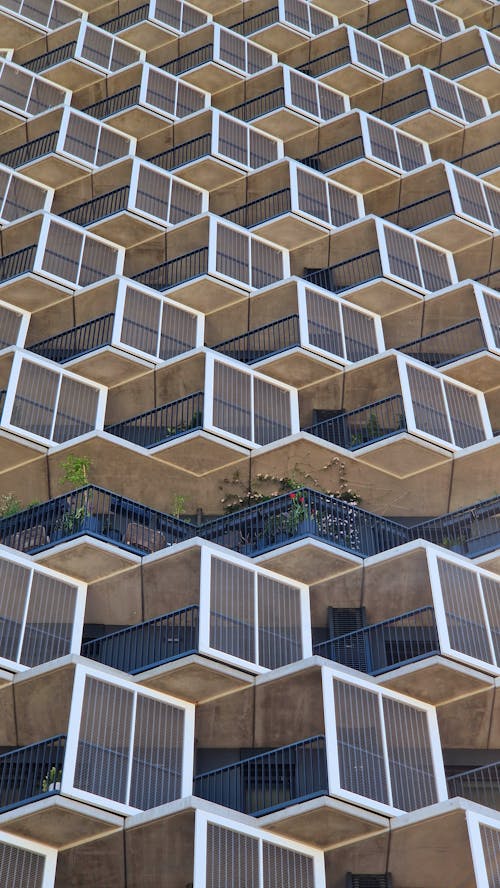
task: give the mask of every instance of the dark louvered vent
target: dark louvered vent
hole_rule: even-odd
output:
[[[354,608],[342,608],[328,607],[328,632],[330,640],[362,628],[365,624],[366,613],[364,607]]]
[[[390,873],[378,874],[360,874],[346,873],[346,884],[345,888],[393,888],[392,876]]]

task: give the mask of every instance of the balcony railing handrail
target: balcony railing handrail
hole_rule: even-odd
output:
[[[83,108],[82,112],[99,119],[103,119],[113,114],[126,109],[138,103],[140,96],[140,85],[135,85],[120,91],[110,96]]]
[[[114,316],[114,311],[95,318],[60,333],[35,343],[28,347],[28,350],[62,363],[103,346],[111,344]],[[79,343],[78,347],[64,347],[64,342],[69,339]],[[58,351],[70,353],[64,357],[60,358],[53,357]],[[81,333],[88,334],[83,336],[83,342],[79,341]],[[61,344],[58,349],[58,342]]]
[[[450,798],[458,796],[494,809],[499,810],[500,794],[500,762],[498,761],[453,775],[447,778],[448,795]]]
[[[451,65],[456,64],[464,59],[469,58],[481,52],[485,58],[485,65],[478,65],[473,68],[469,68],[465,71],[460,71],[456,76],[461,76],[462,74],[471,73],[483,67],[487,67],[489,65],[486,54],[485,48],[481,46],[459,56],[442,63],[432,68],[434,71],[439,72]],[[449,79],[454,79],[453,75],[443,75],[451,78]]]
[[[221,214],[221,217],[244,227],[250,227],[268,221],[292,210],[291,191],[290,187],[285,187],[258,198],[254,199],[225,212]],[[253,209],[261,209],[262,212],[254,214],[253,219],[251,212],[248,220],[248,211]],[[271,204],[269,211],[266,211],[266,205]],[[244,217],[240,220],[240,213]]]
[[[105,193],[97,196],[60,213],[61,217],[84,227],[99,222],[108,217],[118,212],[125,211],[128,207],[128,201],[130,190],[130,185],[125,185]]]
[[[3,812],[59,792],[67,738],[65,734],[61,734],[0,754],[0,810]]]
[[[302,275],[303,279],[335,293],[339,293],[350,288],[377,278],[382,276],[383,272],[379,248],[377,248],[357,255],[334,265],[319,269],[307,271]],[[350,267],[360,270],[361,274],[353,276],[352,280],[339,285],[335,281],[335,271],[347,269]],[[370,267],[370,260],[377,256],[377,261],[374,268]]]
[[[251,99],[249,99],[226,110],[226,112],[246,121],[255,119],[280,107],[280,100],[283,105],[285,98],[285,91],[283,86],[279,86]],[[240,115],[239,112],[249,108],[254,105],[260,109],[255,115],[251,112],[250,116],[244,114]],[[276,102],[267,101],[276,96]]]
[[[143,271],[133,276],[131,280],[136,280],[150,286],[163,291],[179,284],[184,283],[195,278],[208,273],[208,246],[204,246],[159,264]],[[183,276],[171,275],[175,279],[168,280],[168,273],[170,269],[182,268],[183,263],[192,266],[191,271],[188,270],[187,275]],[[147,283],[154,279],[156,275],[159,279],[159,273],[164,270],[165,274],[164,286],[157,288],[154,283]]]
[[[410,114],[414,114],[419,111],[429,107],[430,105],[427,88],[423,88],[412,93],[400,97],[392,101],[379,106],[370,112],[374,116],[382,118],[382,114],[389,108],[393,108],[404,103],[408,103],[412,99],[414,99],[419,96],[426,96],[427,102],[422,104],[420,108],[413,110]],[[409,116],[411,116],[407,109],[405,109],[405,113],[400,117],[392,117],[390,122],[394,123],[404,119]]]
[[[460,156],[451,161],[454,165],[458,165],[459,163],[463,163],[463,161],[494,150],[500,146],[500,141],[496,142],[483,147],[467,153]],[[486,170],[482,170],[482,172],[486,172],[491,169],[495,169],[499,164],[495,161],[490,168],[489,166]]]
[[[449,187],[430,196],[417,200],[405,205],[401,205],[396,209],[382,215],[381,218],[392,222],[411,231],[427,224],[436,222],[446,218],[455,213],[453,202]],[[449,207],[436,216],[432,215],[431,217],[419,220],[416,225],[406,225],[401,221],[400,216],[404,213],[417,207],[432,206],[434,202],[447,197],[449,200]]]
[[[404,401],[401,394],[395,394],[352,410],[316,423],[303,429],[303,431],[330,441],[351,450],[357,449],[379,440],[401,433],[407,429]],[[367,414],[367,420],[350,428],[349,420]],[[393,420],[394,428],[387,429],[382,423]],[[382,406],[382,415],[378,417],[376,410]],[[350,435],[350,442],[346,439]]]
[[[51,154],[56,147],[59,134],[59,131],[51,131],[49,133],[26,142],[19,146],[1,154],[0,155],[0,163],[16,168],[35,159]],[[41,150],[38,150],[39,146]]]
[[[397,350],[403,353],[409,353],[414,357],[432,365],[437,367],[442,366],[454,360],[474,354],[487,348],[487,344],[482,322],[481,318],[477,317],[449,326],[443,329],[403,344],[397,346]],[[481,341],[481,345],[477,348],[465,350],[456,355],[449,355],[441,360],[436,360],[430,361],[427,356],[427,352],[424,352],[423,358],[420,352],[415,352],[413,347],[427,343],[456,332],[472,328],[479,333]],[[443,356],[439,352],[433,353],[429,353],[435,358]]]
[[[0,257],[0,281],[5,281],[13,278],[32,270],[33,262],[37,249],[38,244],[32,244],[13,252]]]
[[[240,35],[246,36],[255,33],[263,27],[276,22],[279,18],[279,6],[277,4],[267,9],[248,17],[242,19],[230,26],[231,30]],[[256,23],[258,19],[266,23],[255,27],[250,23]],[[250,24],[250,28],[246,27]]]
[[[411,539],[417,539],[422,538],[446,547],[451,547],[463,554],[477,556],[500,546],[500,496],[496,495],[469,506],[465,506],[452,512],[417,523],[411,527]],[[480,535],[472,536],[472,531],[481,531]]]
[[[174,75],[179,75],[193,69],[206,62],[213,60],[214,51],[214,43],[212,41],[195,49],[185,53],[159,66],[162,70]]]
[[[62,62],[72,57],[77,45],[77,41],[73,40],[54,49],[31,59],[27,61],[23,62],[23,66],[35,73],[38,73]]]
[[[291,314],[287,316],[260,326],[238,336],[227,339],[210,347],[214,350],[230,356],[236,351],[240,357],[236,359],[249,363],[291,347],[300,345],[299,314]],[[244,345],[254,337],[262,333],[267,334],[284,328],[287,333],[290,329],[292,334],[289,342],[283,342],[280,336],[275,344],[275,347],[264,351]],[[240,355],[246,351],[246,358]],[[242,344],[241,348],[236,347],[238,343]],[[232,345],[236,346],[231,349],[226,347]]]
[[[211,153],[212,133],[206,133],[202,135],[154,155],[148,159],[150,163],[155,164],[166,170],[170,170],[175,169],[191,161],[199,159]],[[162,163],[158,162],[171,156],[176,158],[176,154],[181,154],[187,153],[186,159],[178,163],[174,159],[174,163],[170,164],[168,162]],[[193,147],[198,145],[203,146],[199,152]],[[190,151],[192,146],[194,150]]]
[[[142,441],[141,446],[148,447],[154,447],[172,438],[200,429],[203,423],[203,414],[204,392],[198,391],[120,422],[103,427],[106,432],[130,440],[138,436],[144,439],[154,434],[157,429],[164,429],[161,419],[165,417],[165,427],[172,429],[170,434]],[[141,426],[141,422],[149,420],[146,424]],[[190,413],[183,408],[191,408]],[[160,422],[154,422],[158,418]],[[170,422],[166,422],[168,418]]]
[[[116,33],[148,17],[150,6],[149,2],[116,16],[99,25],[100,28],[111,33]]]
[[[302,163],[316,170],[323,171],[317,161],[325,156],[354,143],[358,143],[361,149],[358,154],[347,157],[342,163],[336,163],[331,166],[329,164],[327,171],[333,170],[333,169],[353,161],[362,157],[364,153],[364,144],[362,136],[359,135],[340,142],[330,147],[325,148],[317,152],[302,159]]]
[[[335,50],[331,50],[297,66],[297,70],[311,77],[318,77],[323,73],[327,73],[341,67],[345,64],[349,64],[351,60],[349,46],[347,42],[344,46],[340,47]],[[318,64],[335,57],[340,55],[341,59],[338,64],[330,65],[323,65],[321,70],[317,73],[312,73],[312,68]]]
[[[371,30],[375,26],[390,19],[397,17],[402,17],[402,23],[399,22],[388,30],[381,31],[378,36],[382,36],[402,26],[400,24],[406,24],[410,21],[407,9],[405,7],[402,9],[400,8],[386,15],[373,20],[364,25],[358,26],[358,30],[363,32],[366,31],[369,35]]]

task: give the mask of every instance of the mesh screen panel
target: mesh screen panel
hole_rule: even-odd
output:
[[[258,840],[252,837],[218,825],[209,823],[207,827],[206,884],[206,888],[260,888],[258,857]]]
[[[37,115],[49,109],[62,103],[64,98],[64,93],[59,89],[40,78],[36,78],[33,83],[29,100],[26,110],[31,115]]]
[[[306,300],[308,323],[308,334],[310,344],[326,351],[333,355],[337,355],[344,358],[345,352],[342,334],[339,303],[311,290],[306,290]]]
[[[132,771],[129,804],[143,810],[163,804],[182,796],[182,781],[184,714],[183,710],[161,701],[138,694],[133,746]]]
[[[482,576],[481,583],[486,611],[491,634],[494,656],[496,664],[500,666],[500,581],[490,577]]]
[[[342,305],[342,313],[344,325],[344,329],[346,356],[347,360],[355,362],[371,355],[376,354],[378,350],[375,324],[375,320],[369,316],[362,313],[347,305]]]
[[[462,108],[458,96],[458,89],[455,85],[445,78],[434,74],[430,74],[431,80],[434,90],[437,106],[441,109],[459,118],[462,118]]]
[[[195,316],[186,311],[164,302],[162,312],[161,334],[159,356],[162,360],[166,360],[192,348],[196,346],[196,339],[197,321]]]
[[[16,344],[19,334],[22,320],[22,316],[16,312],[14,308],[11,309],[5,306],[0,305],[0,347]]]
[[[486,40],[488,44],[492,54],[494,61],[496,65],[500,66],[500,38],[496,37],[495,35],[484,32],[483,36]]]
[[[156,356],[158,351],[158,344],[161,307],[161,301],[130,287],[126,288],[122,327],[120,337],[122,342],[147,354]]]
[[[317,84],[313,79],[302,75],[294,71],[290,71],[291,102],[299,109],[304,111],[311,115],[318,116],[319,111],[316,88]]]
[[[473,122],[486,116],[486,112],[481,97],[462,87],[457,87],[459,97],[462,108],[463,117],[468,122]]]
[[[258,612],[259,634],[259,663],[263,666],[272,669],[300,659],[302,655],[301,628],[300,593],[298,589],[263,575],[258,575]]]
[[[12,661],[17,661],[19,644],[21,639],[21,623],[24,613],[26,597],[31,571],[20,565],[2,558],[0,564],[0,656]]]
[[[62,376],[60,391],[52,439],[59,444],[95,429],[99,395],[96,389],[78,380]]]
[[[392,127],[386,126],[369,117],[367,121],[371,150],[374,156],[399,168],[399,159],[397,147],[396,132]]]
[[[257,239],[250,237],[251,263],[251,278],[250,282],[253,287],[258,289],[268,285],[276,281],[282,280],[284,276],[284,268],[283,257],[281,251]]]
[[[89,235],[85,235],[84,246],[78,284],[82,288],[114,274],[116,270],[117,256],[118,254],[116,249],[93,238]]]
[[[474,392],[470,392],[450,382],[444,380],[444,386],[452,428],[454,440],[457,446],[467,447],[486,439],[477,396]]]
[[[304,854],[263,841],[263,888],[276,888],[280,886],[288,888],[314,888],[314,868],[313,859]]]
[[[379,73],[383,73],[383,66],[378,41],[357,31],[353,31],[357,58],[359,63]]]
[[[244,165],[248,164],[248,129],[246,125],[235,120],[234,121],[226,117],[219,117],[219,126],[217,150],[222,154]]]
[[[401,159],[400,162],[401,166],[404,171],[409,171],[426,164],[427,161],[423,144],[415,140],[410,138],[402,132],[397,129],[396,137]]]
[[[0,841],[0,884],[6,888],[42,888],[45,865],[45,859],[43,855]]]
[[[217,237],[216,270],[221,273],[227,276],[242,282],[249,283],[250,279],[249,264],[249,240],[248,236],[226,226],[217,224]]]
[[[247,69],[246,62],[246,48],[247,44],[246,40],[238,35],[226,30],[220,30],[220,59],[228,64],[245,73]]]
[[[202,212],[202,194],[193,188],[179,180],[173,178],[171,181],[171,190],[169,214],[169,220],[170,224],[174,225]]]
[[[272,139],[252,128],[248,128],[249,142],[249,154],[248,163],[251,168],[257,168],[270,162],[278,158],[278,143]]]
[[[357,196],[333,183],[328,183],[328,192],[331,224],[339,227],[347,224],[353,221],[359,217],[359,213],[357,200]]]
[[[98,146],[94,163],[99,167],[111,162],[114,160],[127,155],[130,151],[130,143],[126,137],[114,132],[110,129],[103,125],[98,125]]]
[[[443,288],[452,283],[452,279],[448,263],[446,254],[430,245],[420,241],[416,243],[421,266],[424,287],[432,292]]]
[[[407,370],[411,396],[417,429],[447,441],[453,441],[446,413],[444,396],[442,390],[440,381],[437,377],[411,366],[407,366]]]
[[[475,572],[442,559],[438,559],[439,574],[450,644],[453,649],[485,662],[493,662],[491,651],[486,628],[486,621],[480,598],[480,590],[478,577]]]
[[[169,220],[169,206],[171,183],[171,178],[163,175],[158,171],[142,165],[139,168],[137,190],[135,201],[137,208],[160,220],[166,224]]]
[[[221,559],[211,558],[210,594],[210,646],[247,661],[256,663],[254,591],[254,572]]]
[[[500,226],[500,191],[484,182],[483,184],[483,188],[487,204],[491,217],[492,224],[498,229]]]
[[[76,600],[76,589],[56,578],[34,572],[20,661],[30,667],[58,658],[70,652],[71,641]]]
[[[388,804],[389,798],[382,741],[378,695],[363,688],[333,679],[340,777],[340,786],[354,793]]]
[[[250,375],[230,366],[214,361],[214,370],[213,422],[215,426],[247,440],[252,440],[251,390],[252,380]]]
[[[411,282],[419,286],[422,284],[421,277],[418,265],[416,243],[412,237],[394,229],[384,226],[384,230],[388,253],[390,272],[403,279]]]
[[[408,812],[438,802],[429,737],[427,716],[425,712],[393,699],[383,697],[383,707],[389,763],[389,770],[394,806]]]
[[[330,222],[330,215],[329,211],[327,183],[320,178],[311,174],[305,170],[297,168],[297,186],[298,206],[300,210],[308,214],[328,223]]]
[[[259,378],[254,378],[254,432],[253,439],[258,445],[263,445],[286,436],[291,433],[290,397],[289,392]]]
[[[492,224],[486,203],[481,183],[473,177],[465,175],[457,171],[454,171],[454,177],[460,201],[461,208],[463,212],[489,225]]]
[[[488,293],[483,292],[484,301],[491,326],[494,342],[497,348],[500,348],[500,298]]]
[[[45,202],[45,191],[34,183],[22,179],[13,174],[0,174],[0,218],[8,222],[12,221],[32,212],[43,209]],[[2,333],[0,329],[0,338]]]
[[[38,364],[23,359],[21,366],[12,410],[11,423],[43,438],[51,439],[52,425],[59,382],[59,374]]]
[[[75,284],[78,279],[79,264],[84,238],[83,234],[51,220],[48,231],[42,263],[42,269],[51,274]]]
[[[441,33],[445,38],[460,31],[460,21],[447,13],[446,11],[436,7],[436,15]]]
[[[64,151],[89,163],[94,163],[96,147],[99,131],[99,125],[90,118],[70,113],[67,125],[63,147]]]
[[[104,30],[87,25],[81,54],[84,59],[106,70],[109,70],[113,42],[113,38],[108,34]]]
[[[500,830],[480,824],[480,832],[488,881],[488,888],[497,888],[500,884]]]

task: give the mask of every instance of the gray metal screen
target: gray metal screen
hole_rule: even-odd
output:
[[[390,272],[395,275],[418,286],[422,286],[422,280],[418,263],[416,241],[410,236],[398,230],[384,226],[385,237],[387,246]]]
[[[424,807],[438,801],[431,750],[427,716],[425,712],[389,697],[383,697],[383,708],[393,805],[401,810],[409,811]]]
[[[488,888],[499,888],[500,884],[500,830],[485,825],[480,823],[479,827],[482,843],[485,864],[488,880]]]
[[[259,664],[270,669],[274,669],[291,662],[300,660],[302,656],[300,593],[298,589],[264,575],[258,574],[258,581]]]
[[[261,888],[259,873],[259,843],[257,839],[243,833],[232,830],[216,824],[208,823],[207,828],[206,880],[206,888]]]
[[[264,841],[263,846],[263,888],[299,888],[314,888],[314,866],[313,859],[305,854]]]
[[[4,842],[0,842],[0,884],[6,888],[42,888],[45,865],[45,856]]]
[[[212,557],[211,562],[210,593],[210,647],[250,662],[256,662],[255,623],[256,619],[254,603],[254,572],[224,560]]]
[[[2,558],[0,562],[0,656],[14,662],[18,661],[18,652],[22,637],[22,622],[26,604],[26,599],[31,572],[30,570],[12,561]]]
[[[218,224],[217,229],[216,270],[222,274],[249,285],[250,279],[249,256],[249,240],[248,236],[230,227]]]
[[[416,428],[421,431],[450,442],[453,441],[446,412],[445,401],[440,380],[438,377],[420,370],[408,364],[407,370]]]
[[[377,353],[378,349],[375,322],[374,318],[361,312],[350,306],[343,304],[341,308],[343,318],[346,358],[350,361],[357,361]]]
[[[13,308],[9,308],[0,304],[0,348],[16,344],[19,334],[22,321],[22,316]]]
[[[249,240],[250,250],[251,278],[250,281],[252,287],[258,289],[283,279],[284,275],[284,271],[283,256],[280,250],[251,236]]]
[[[483,291],[483,295],[486,309],[491,326],[494,343],[497,348],[500,348],[500,298],[489,293]]]
[[[345,353],[340,316],[340,306],[338,302],[312,290],[305,290],[306,299],[308,326],[308,335],[310,344],[335,356],[345,358]]]
[[[333,683],[340,777],[340,786],[349,791],[386,804],[390,801],[389,797],[379,709],[378,695],[364,688],[334,679]]]
[[[290,396],[289,392],[272,383],[257,377],[253,379],[254,393],[254,425],[253,440],[260,446],[282,438],[291,433],[291,423]]]
[[[500,665],[500,580],[482,575],[481,582],[492,642],[496,665]]]
[[[214,426],[248,440],[252,440],[252,420],[251,395],[252,379],[251,375],[215,360],[214,367],[213,422]]]
[[[144,810],[160,805],[181,797],[182,793],[183,744],[184,730],[184,711],[165,702],[138,694],[132,757],[132,767],[129,805]]]
[[[157,356],[161,309],[160,300],[127,285],[125,294],[123,318],[120,338],[123,343],[147,354]]]
[[[486,620],[481,601],[479,578],[476,572],[442,559],[437,559],[440,582],[451,648],[487,663],[492,663],[493,659],[486,627]]]
[[[35,571],[33,576],[20,657],[21,664],[32,667],[61,657],[70,652],[76,601],[76,588],[58,579]]]
[[[99,396],[98,390],[78,380],[62,376],[62,378],[52,438],[56,443],[61,443],[87,433],[95,428]]]
[[[53,420],[59,383],[59,374],[38,364],[24,360],[21,365],[11,417],[11,424],[46,439],[51,439]]]
[[[46,191],[38,185],[21,178],[15,174],[0,170],[0,221],[11,222],[28,214],[44,208],[46,197]],[[0,338],[2,333],[0,328]]]
[[[461,447],[468,447],[486,438],[477,396],[474,392],[468,391],[444,379],[444,388],[452,427],[454,442]]]

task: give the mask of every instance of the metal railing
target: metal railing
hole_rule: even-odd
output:
[[[35,73],[38,73],[74,57],[77,44],[76,40],[67,43],[23,63],[23,67]]]
[[[46,502],[29,507],[11,516],[0,519],[0,539],[3,544],[24,552],[32,553],[44,550],[53,545],[84,535],[90,535],[140,555],[155,551],[192,537],[196,529],[188,522],[138,503],[95,485],[88,485]]]
[[[256,555],[305,537],[313,537],[354,554],[365,557],[400,545],[408,541],[409,529],[398,523],[366,511],[353,503],[306,488],[301,488],[294,492],[283,494],[261,503],[206,522],[201,531],[204,538],[242,553]]]
[[[285,92],[284,87],[278,87],[252,99],[247,100],[232,107],[227,109],[226,113],[231,114],[239,119],[247,122],[258,118],[268,113],[270,113],[284,106],[285,102]]]
[[[307,281],[335,293],[338,293],[383,276],[382,266],[379,249],[375,249],[323,269],[304,269],[303,278]]]
[[[78,225],[85,227],[121,211],[127,210],[130,187],[126,185],[82,203],[59,214],[63,218]]]
[[[109,313],[103,316],[96,318],[56,335],[31,345],[28,350],[59,363],[64,363],[74,358],[88,353],[111,343],[114,319],[114,313]]]
[[[491,498],[415,525],[411,529],[411,539],[421,538],[474,558],[500,547],[500,495]]]
[[[347,43],[346,45],[335,50],[325,53],[298,66],[296,69],[309,76],[317,77],[343,66],[351,63],[351,58],[349,46]]]
[[[200,774],[194,777],[193,788],[194,795],[253,816],[258,816],[329,793],[327,761],[325,735],[317,735],[298,742],[247,758],[230,765]]]
[[[53,131],[42,136],[27,142],[15,148],[0,154],[0,163],[15,168],[22,166],[29,162],[50,154],[55,151],[57,144],[59,133],[58,131]]]
[[[160,291],[164,291],[208,273],[208,245],[189,252],[174,259],[169,260],[135,275],[132,279]]]
[[[302,159],[302,163],[317,171],[326,173],[346,164],[365,157],[365,151],[362,136],[358,136],[339,143],[334,146],[326,148],[314,154]]]
[[[466,771],[447,778],[448,794],[450,798],[458,796],[486,806],[496,810],[500,810],[500,761],[491,764]]]
[[[407,429],[403,397],[398,394],[380,400],[356,409],[314,424],[304,429],[308,433],[341,447],[351,450],[355,450],[377,441],[390,437]]]
[[[174,59],[159,66],[163,71],[178,76],[201,65],[213,60],[214,54],[214,47],[213,43],[209,43],[181,55]]]
[[[196,392],[185,397],[113,425],[105,426],[105,431],[143,447],[150,448],[161,445],[172,439],[201,428],[203,424],[203,414],[204,392]]]
[[[495,289],[500,290],[500,268],[491,270],[485,274],[477,277],[476,280],[481,283],[485,286]]]
[[[265,222],[284,214],[292,211],[291,191],[290,188],[284,188],[259,198],[255,199],[227,212],[223,213],[221,217],[241,226],[250,228],[260,223]]]
[[[149,158],[149,162],[153,163],[166,170],[172,170],[180,167],[188,163],[211,154],[212,135],[207,133],[167,150],[157,154]]]
[[[396,123],[431,107],[427,89],[421,89],[411,94],[403,96],[369,111],[372,115],[379,118],[388,123]]]
[[[460,56],[437,65],[434,70],[450,79],[455,79],[463,74],[467,74],[489,65],[484,47],[481,46]],[[465,65],[460,63],[467,59],[470,61]],[[471,61],[475,57],[475,61]]]
[[[0,257],[0,281],[3,282],[21,275],[32,270],[33,265],[38,245],[34,244]]]
[[[192,605],[89,641],[82,645],[80,654],[132,675],[198,651],[198,639],[199,609],[198,605]]]
[[[408,204],[383,215],[382,218],[408,230],[412,231],[426,225],[449,217],[455,214],[455,210],[450,192],[448,189],[433,195]]]
[[[344,665],[372,675],[376,675],[435,654],[440,654],[439,639],[433,606],[426,606],[387,620],[382,621],[321,643],[314,645],[313,653]]]
[[[220,342],[210,348],[235,359],[249,364],[285,350],[300,345],[299,314],[294,314],[267,324],[239,336]]]
[[[487,346],[482,323],[480,318],[473,318],[404,344],[397,347],[400,352],[435,367],[440,367],[461,358],[483,351]]]
[[[60,792],[60,786],[65,753],[66,735],[58,735],[48,739],[0,755],[0,811],[5,811]]]
[[[387,34],[402,27],[410,22],[408,11],[405,6],[403,9],[399,9],[382,17],[376,19],[358,28],[360,31],[365,32],[369,35],[376,38]]]
[[[133,106],[138,104],[140,96],[140,85],[136,85],[121,91],[109,97],[92,104],[82,109],[83,112],[98,119],[104,119]]]
[[[500,140],[494,143],[455,158],[452,163],[474,174],[479,175],[495,169],[500,165]]]
[[[248,36],[255,33],[260,30],[279,21],[279,7],[277,5],[251,16],[245,18],[230,26],[231,30],[243,36]]]
[[[107,21],[98,26],[108,32],[114,34],[148,18],[149,14],[150,4],[146,3],[127,12],[114,17]]]

